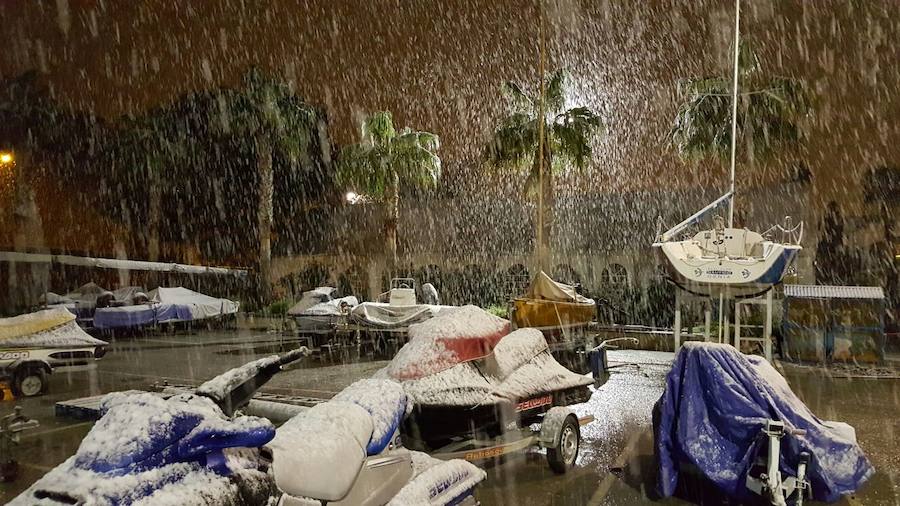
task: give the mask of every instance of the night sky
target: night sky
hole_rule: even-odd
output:
[[[302,97],[326,108],[337,143],[355,141],[358,118],[364,111],[391,109],[397,124],[436,132],[443,140],[441,153],[449,183],[479,181],[478,151],[503,108],[498,86],[506,79],[537,85],[539,5],[533,1],[220,1],[5,0],[0,3],[0,78],[36,68],[60,100],[111,119],[152,106],[194,89],[234,85],[245,68],[254,64],[288,80]],[[684,165],[664,139],[675,112],[677,78],[726,73],[732,32],[733,1],[610,1],[545,0],[548,23],[549,69],[564,65],[573,73],[571,104],[597,107],[607,126],[589,173],[567,178],[588,191],[606,191],[658,184],[718,185],[723,171],[718,164]],[[898,5],[895,1],[763,1],[744,2],[743,34],[755,40],[768,72],[805,79],[814,100],[807,145],[765,165],[744,170],[744,184],[780,179],[789,165],[804,164],[814,172],[816,188],[826,199],[875,164],[900,164],[900,87]]]

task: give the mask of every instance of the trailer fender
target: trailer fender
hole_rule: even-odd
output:
[[[538,440],[541,446],[545,448],[555,448],[559,443],[559,434],[562,427],[567,418],[571,417],[577,425],[578,420],[573,411],[566,407],[561,406],[557,406],[552,408],[545,413],[542,421]]]

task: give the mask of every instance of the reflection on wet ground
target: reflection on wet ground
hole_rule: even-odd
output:
[[[621,350],[610,352],[611,373],[597,386],[589,402],[573,407],[579,416],[592,415],[596,420],[582,428],[583,444],[576,468],[563,476],[552,474],[541,451],[514,454],[487,466],[490,475],[476,495],[484,505],[551,505],[592,504],[625,505],[649,503],[655,498],[655,471],[651,425],[651,408],[660,395],[673,354]],[[95,365],[53,374],[48,395],[19,401],[28,415],[41,421],[41,427],[24,435],[18,453],[23,472],[18,482],[0,485],[0,501],[5,502],[73,453],[92,424],[54,417],[54,405],[57,401],[127,389],[149,389],[160,382],[195,384],[257,357],[296,348],[298,341],[276,335],[234,331],[226,332],[135,338],[117,341],[109,355]],[[820,418],[846,421],[856,428],[860,441],[876,468],[877,474],[855,497],[841,502],[848,504],[896,504],[900,493],[900,451],[896,451],[895,435],[900,435],[900,380],[855,380],[830,377],[825,370],[784,365],[782,370],[797,393]],[[329,397],[357,379],[370,376],[387,362],[354,353],[337,353],[324,359],[307,358],[295,369],[275,377],[265,389],[275,392],[317,397]],[[688,483],[686,489],[696,503],[723,504],[704,485]],[[11,412],[14,403],[0,402],[0,414]],[[689,504],[682,499],[665,499],[661,504]]]

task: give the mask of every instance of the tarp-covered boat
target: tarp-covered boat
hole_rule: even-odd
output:
[[[54,349],[65,348],[90,348],[109,345],[108,343],[90,336],[76,324],[74,315],[64,308],[53,308],[8,318],[0,318],[0,349],[50,348]]]
[[[655,409],[655,447],[659,470],[659,492],[668,497],[675,492],[680,473],[686,467],[696,468],[723,493],[740,500],[752,498],[745,480],[761,451],[765,454],[767,441],[762,432],[769,420],[781,421],[789,429],[781,440],[780,468],[782,473],[795,474],[803,452],[810,454],[806,475],[814,500],[832,502],[854,491],[873,475],[874,470],[857,442],[853,427],[843,423],[819,420],[791,390],[786,381],[770,364],[760,357],[743,355],[729,345],[688,342],[683,345],[667,377],[665,390]],[[794,435],[799,431],[805,431],[805,435]]]
[[[112,307],[100,308],[95,311],[93,323],[94,327],[101,329],[124,328],[135,328],[148,325],[201,320],[223,316],[236,313],[239,306],[238,302],[210,296],[181,287],[168,288],[161,287],[149,292],[149,303]]]
[[[515,298],[513,302],[514,306],[513,321],[517,327],[534,327],[544,329],[551,329],[583,326],[591,322],[596,314],[595,301],[576,292],[576,287],[555,281],[542,271],[537,274],[523,297]]]

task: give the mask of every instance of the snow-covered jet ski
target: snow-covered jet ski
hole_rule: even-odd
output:
[[[458,438],[466,438],[474,435],[494,437],[509,429],[512,423],[519,427],[525,427],[541,420],[543,414],[554,408],[585,402],[591,395],[588,385],[594,383],[591,378],[574,373],[561,365],[551,356],[546,340],[538,329],[525,328],[509,332],[509,321],[492,315],[474,305],[443,312],[429,321],[409,327],[410,339],[389,365],[377,374],[401,382],[413,406],[403,425],[404,442],[410,447],[429,451],[437,449]]]
[[[472,494],[474,487],[486,477],[485,472],[463,460],[440,461],[420,452],[412,451],[404,447],[399,434],[400,426],[410,407],[407,396],[399,383],[386,379],[365,379],[352,384],[329,401],[318,405],[295,417],[280,427],[275,438],[266,448],[271,454],[275,482],[282,495],[279,504],[283,506],[334,505],[372,506],[395,505],[473,505],[477,503]]]
[[[266,419],[241,415],[238,410],[247,405],[255,392],[285,366],[308,352],[304,348],[287,354],[261,359],[231,370],[201,385],[194,393],[176,395],[167,399],[148,393],[112,393],[102,400],[102,416],[82,442],[75,455],[55,468],[10,503],[14,506],[35,505],[235,505],[286,504],[423,505],[476,504],[471,491],[485,476],[484,472],[462,460],[443,462],[402,447],[397,433],[400,420],[407,414],[408,400],[399,384],[388,380],[361,380],[331,400],[299,414],[277,429]]]
[[[259,359],[227,372],[201,385],[195,392],[176,395],[166,399],[150,393],[111,393],[101,401],[101,417],[84,439],[74,455],[48,473],[9,504],[14,505],[158,505],[162,504],[223,505],[265,504],[276,492],[269,471],[271,463],[260,449],[275,436],[275,426],[266,419],[241,415],[237,410],[248,403],[255,392],[285,366],[303,356],[308,351],[304,348],[286,354]]]

